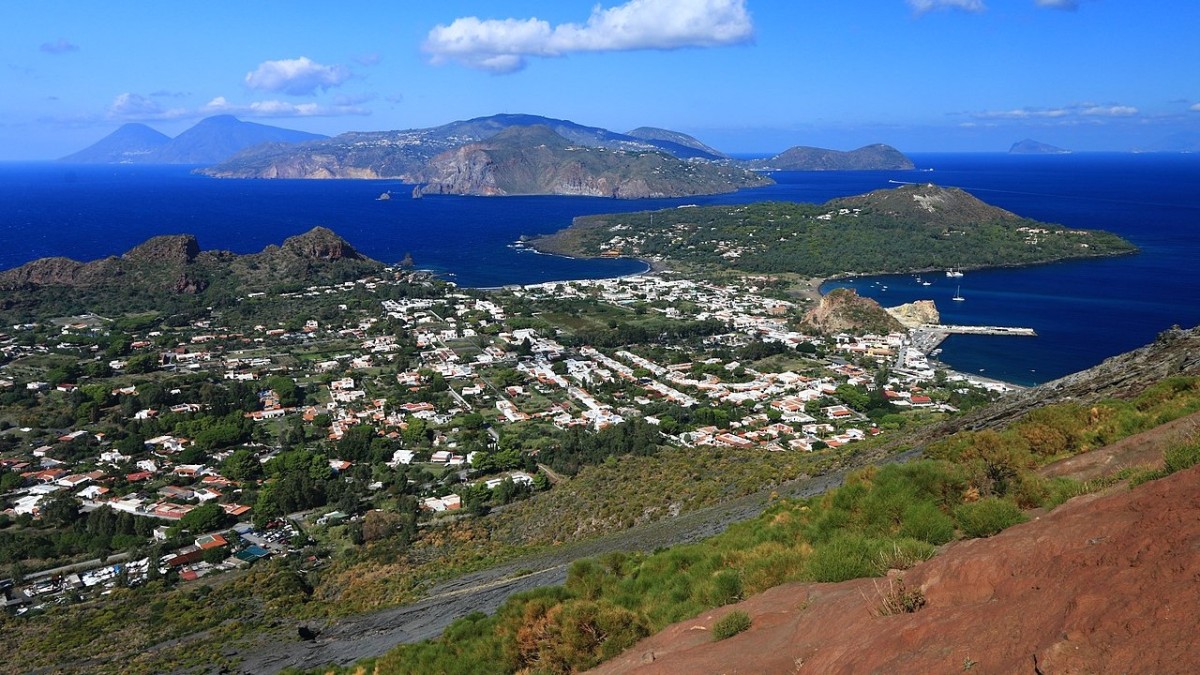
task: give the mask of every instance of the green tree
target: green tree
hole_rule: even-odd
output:
[[[210,532],[228,526],[230,518],[219,504],[211,502],[197,507],[183,516],[180,521],[180,526],[192,533],[199,533]]]
[[[233,480],[241,482],[256,480],[263,476],[263,468],[256,453],[246,448],[241,448],[230,455],[223,463],[221,469],[223,475]]]

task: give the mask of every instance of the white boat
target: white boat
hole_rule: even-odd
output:
[[[957,301],[965,301],[965,298],[961,296],[961,286],[959,286],[956,291],[955,295],[953,296],[952,300]]]
[[[959,278],[963,277],[963,272],[959,271],[952,268],[946,271],[946,276],[952,278]]]

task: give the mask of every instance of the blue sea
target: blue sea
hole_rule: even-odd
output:
[[[926,287],[910,276],[866,278],[840,283],[889,305],[920,299],[935,299],[946,323],[1026,326],[1038,330],[1037,338],[953,336],[943,344],[942,360],[957,369],[1023,384],[1038,383],[1094,365],[1107,357],[1145,344],[1171,325],[1200,325],[1200,155],[1104,154],[1019,157],[1000,154],[912,154],[914,161],[927,172],[780,173],[772,187],[708,197],[632,201],[576,197],[409,197],[411,186],[392,181],[217,180],[191,174],[191,167],[91,166],[38,163],[0,164],[0,270],[48,255],[84,260],[121,254],[154,234],[195,233],[202,247],[250,253],[321,224],[335,230],[368,256],[394,263],[410,252],[418,267],[432,270],[461,285],[475,287],[624,275],[646,269],[636,260],[577,260],[512,248],[520,236],[544,234],[566,227],[574,216],[596,213],[771,200],[816,202],[893,186],[889,181],[929,181],[964,188],[985,201],[1035,219],[1075,227],[1107,229],[1126,237],[1142,248],[1138,255],[1016,269],[972,271],[953,283],[942,274],[925,274]],[[965,302],[949,300],[959,284]],[[392,200],[375,200],[390,189]]]

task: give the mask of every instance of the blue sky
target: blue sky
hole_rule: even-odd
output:
[[[242,119],[321,133],[422,127],[500,112],[525,112],[563,118],[620,131],[647,124],[684,131],[729,152],[774,152],[798,144],[848,149],[879,141],[907,151],[1001,151],[1025,137],[1077,150],[1126,150],[1149,145],[1176,132],[1200,133],[1200,3],[1195,0],[687,0],[611,0],[383,2],[212,2],[7,0],[0,5],[0,83],[0,160],[50,159],[81,149],[125,123],[137,120],[173,136],[209,114],[233,113]]]

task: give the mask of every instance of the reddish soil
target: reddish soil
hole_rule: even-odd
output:
[[[1196,647],[1200,612],[1200,466],[1131,490],[1121,485],[1102,495],[1082,496],[1043,516],[990,538],[956,542],[935,558],[888,579],[867,579],[834,584],[790,584],[673,626],[645,640],[596,671],[602,673],[973,673],[1200,673],[1200,647]],[[901,577],[906,588],[922,590],[927,604],[917,612],[883,616],[879,610],[889,589],[898,587]],[[716,643],[710,635],[713,622],[736,608],[752,616],[750,630]]]
[[[1047,477],[1067,477],[1079,480],[1089,480],[1117,473],[1122,469],[1136,467],[1161,468],[1163,464],[1163,452],[1171,443],[1192,441],[1200,430],[1200,411],[1161,425],[1147,431],[1131,436],[1105,447],[1056,462],[1041,469],[1040,473]]]

